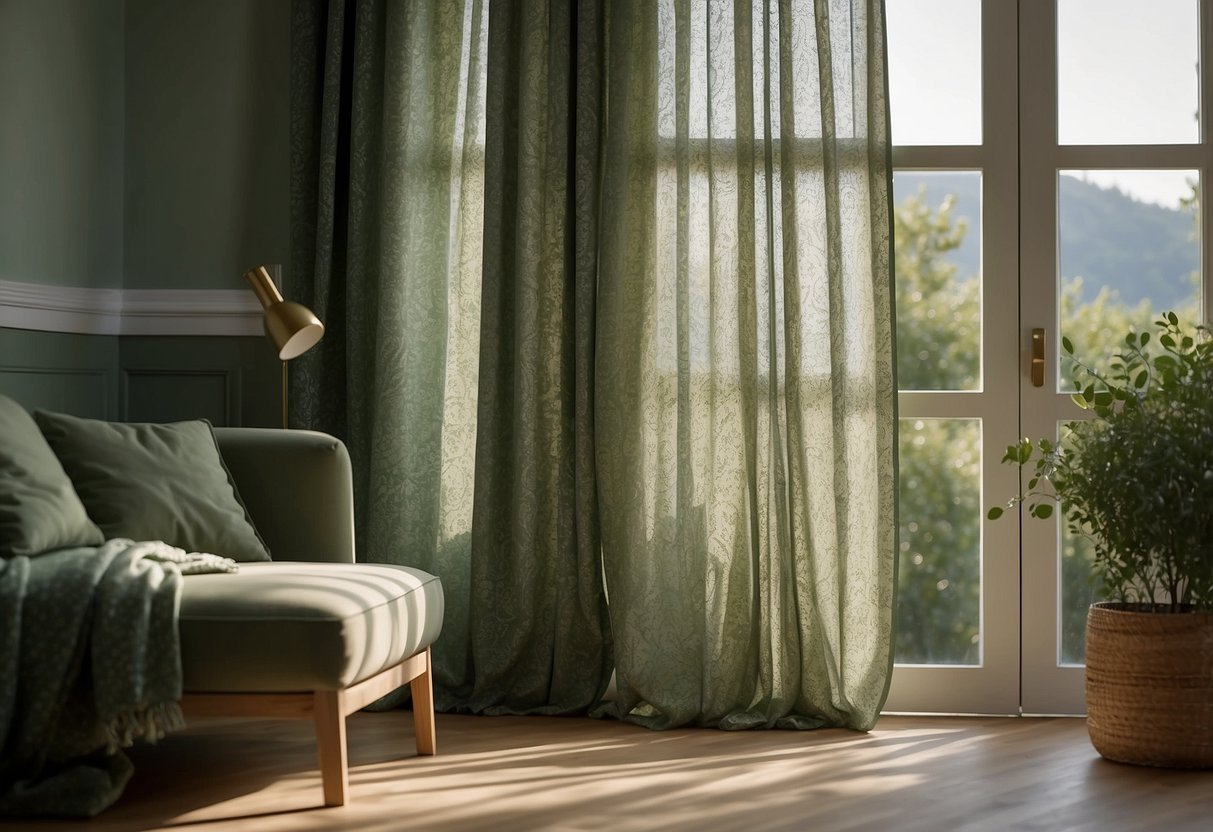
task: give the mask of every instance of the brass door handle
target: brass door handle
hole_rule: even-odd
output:
[[[1030,369],[1031,373],[1031,382],[1034,387],[1043,387],[1045,378],[1045,330],[1041,328],[1034,328],[1031,335],[1032,341],[1032,349]]]

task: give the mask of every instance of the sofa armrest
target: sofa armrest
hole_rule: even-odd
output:
[[[322,562],[354,562],[355,552],[351,463],[343,442],[329,435],[312,431],[253,428],[214,428],[214,433],[221,453],[245,505],[274,560]]]

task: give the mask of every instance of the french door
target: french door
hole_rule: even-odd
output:
[[[1066,334],[1084,356],[1104,356],[1130,325],[1142,328],[1169,308],[1190,319],[1211,317],[1204,251],[1213,234],[1210,212],[1199,212],[1199,192],[1213,162],[1213,146],[1198,114],[1213,111],[1213,85],[1198,74],[1213,65],[1211,16],[1199,0],[887,0],[894,151],[901,453],[897,662],[886,710],[994,714],[1083,713],[1082,629],[1086,606],[1095,598],[1085,541],[1064,535],[1059,523],[1006,515],[992,522],[985,514],[1019,490],[1019,471],[1000,462],[1004,448],[1022,436],[1056,436],[1061,422],[1082,415],[1071,403],[1058,342]]]

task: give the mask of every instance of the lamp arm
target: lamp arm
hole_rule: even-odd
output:
[[[283,302],[283,297],[275,285],[267,270],[263,265],[246,272],[244,276],[251,286],[263,309],[268,309],[274,304]]]

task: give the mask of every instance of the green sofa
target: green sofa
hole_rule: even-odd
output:
[[[320,432],[218,427],[214,432],[222,456],[257,529],[275,560],[241,564],[238,574],[195,574],[184,578],[179,617],[184,691],[182,707],[187,719],[192,715],[310,718],[315,722],[325,805],[344,805],[348,795],[345,717],[408,682],[412,691],[418,754],[436,753],[429,647],[440,634],[444,607],[439,578],[420,570],[398,565],[355,563],[351,468],[348,454],[341,441]]]
[[[213,429],[201,420],[165,424],[104,422],[42,411],[32,413],[0,394],[0,752],[0,813],[91,815],[116,799],[130,771],[94,788],[64,787],[53,798],[25,799],[28,788],[60,788],[45,760],[78,761],[96,748],[98,730],[113,752],[142,736],[154,738],[195,715],[308,718],[315,723],[325,805],[343,805],[348,798],[345,716],[407,684],[411,687],[418,754],[436,753],[430,650],[443,625],[444,599],[440,580],[424,571],[400,565],[355,563],[351,461],[343,443],[317,432],[242,428]],[[158,557],[178,566],[160,567],[139,559]],[[78,693],[86,707],[67,708],[64,703]],[[87,762],[65,769],[86,778]]]

